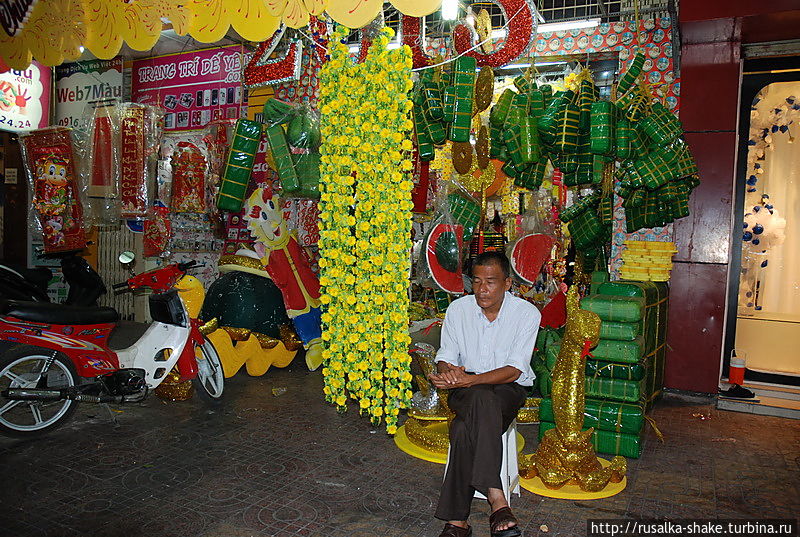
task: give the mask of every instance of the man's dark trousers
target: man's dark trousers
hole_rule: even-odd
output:
[[[515,418],[527,395],[527,389],[516,383],[494,385],[483,384],[465,388],[456,388],[449,391],[448,404],[455,416],[450,426],[450,453],[449,464],[442,487],[435,516],[442,520],[464,520],[468,518],[472,499],[476,490],[488,497],[488,488],[502,489],[500,474],[502,462],[502,435]]]

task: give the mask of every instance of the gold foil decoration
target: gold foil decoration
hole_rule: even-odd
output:
[[[597,457],[591,441],[594,428],[583,431],[585,400],[585,359],[589,349],[595,346],[599,340],[600,318],[594,313],[580,309],[577,287],[573,286],[567,294],[567,324],[557,361],[552,373],[552,391],[553,409],[556,427],[546,432],[536,452],[523,462],[520,474],[524,479],[538,476],[547,488],[558,489],[568,484],[576,484],[585,492],[597,492],[603,490],[609,482],[618,483],[625,477],[627,464],[623,457],[616,455],[605,469]]]
[[[449,446],[449,427],[443,425],[443,421],[420,420],[410,417],[404,423],[406,436],[412,443],[427,450],[442,454],[446,454]]]
[[[260,333],[252,332],[259,342],[260,346],[264,349],[272,349],[277,346],[280,340],[271,337]]]
[[[454,142],[452,145],[452,158],[453,166],[458,173],[462,175],[469,173],[473,164],[473,149],[471,143],[467,142]]]
[[[193,386],[191,380],[180,382],[180,376],[175,367],[166,377],[159,386],[155,388],[154,392],[161,400],[174,402],[187,400],[191,398],[193,394]]]
[[[489,133],[486,126],[481,125],[478,130],[478,135],[475,150],[476,148],[477,164],[479,169],[484,170],[490,163],[489,151],[490,151]]]
[[[494,75],[492,67],[484,66],[480,70],[477,76],[474,95],[475,105],[473,111],[476,115],[490,107],[492,101],[494,90]]]
[[[237,327],[226,327],[228,326],[222,328],[230,335],[231,340],[236,341],[245,341],[249,338],[252,331],[249,329]]]
[[[214,317],[214,318],[200,326],[199,331],[205,336],[215,331],[218,327],[218,318]]]
[[[528,397],[522,407],[519,411],[517,417],[517,422],[521,424],[526,424],[537,423],[540,421],[539,416],[539,407],[541,402],[541,398],[535,397]]]
[[[285,348],[290,351],[296,351],[303,347],[303,344],[296,332],[290,323],[279,325],[279,331],[280,339],[284,344]]]
[[[222,255],[218,262],[218,266],[231,265],[247,268],[258,271],[265,271],[265,268],[262,262],[258,259],[241,255]]]

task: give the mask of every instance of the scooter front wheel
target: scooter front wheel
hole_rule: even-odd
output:
[[[77,378],[73,364],[58,352],[43,379],[42,374],[44,366],[50,358],[50,350],[25,345],[12,349],[0,358],[0,392],[10,388],[33,388],[43,385],[52,390],[62,389],[76,386]],[[30,437],[45,433],[59,426],[70,418],[78,405],[75,401],[67,399],[48,401],[11,400],[0,397],[0,432],[9,436]]]
[[[200,351],[197,357],[198,373],[196,378],[192,380],[195,390],[200,397],[208,402],[216,402],[220,400],[223,394],[224,386],[224,374],[222,365],[217,352],[212,343],[207,339],[203,344],[196,348]]]

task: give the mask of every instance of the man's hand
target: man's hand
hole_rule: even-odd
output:
[[[439,373],[429,375],[429,378],[435,387],[439,389],[449,389],[462,387],[466,387],[472,385],[472,380],[474,376],[466,373],[464,367],[460,366],[455,366],[446,362],[437,362],[437,369]]]

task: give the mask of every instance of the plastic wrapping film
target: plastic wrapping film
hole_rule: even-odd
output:
[[[608,155],[614,153],[616,140],[615,121],[614,115],[615,109],[614,104],[609,101],[597,101],[591,104],[589,145],[590,151],[594,154]]]
[[[121,132],[119,115],[114,104],[102,105],[91,108],[85,115],[86,119],[82,124],[86,127],[85,136],[80,136],[76,139],[81,141],[76,148],[83,154],[82,163],[82,174],[84,178],[85,198],[87,202],[86,220],[91,224],[106,226],[119,224],[121,214],[120,205],[120,138]]]
[[[662,147],[677,140],[683,133],[683,129],[678,117],[660,103],[654,103],[650,114],[640,120],[639,127],[653,142]]]
[[[639,361],[645,353],[645,340],[642,336],[631,341],[609,340],[600,340],[597,345],[591,352],[594,357],[599,360],[610,361],[624,363],[635,363]]]
[[[445,291],[449,293],[459,295],[465,292],[462,273],[462,261],[468,248],[470,239],[480,218],[480,210],[476,201],[456,182],[441,182],[436,202],[436,210],[429,230],[424,239],[418,263],[417,273],[422,285]]]
[[[642,322],[625,322],[603,321],[601,324],[600,339],[629,341],[633,340],[642,333]]]
[[[220,185],[217,205],[219,209],[235,212],[240,211],[243,205],[253,166],[256,151],[260,142],[262,131],[262,124],[251,120],[239,119],[235,126],[233,139]]]
[[[470,56],[463,56],[456,59],[453,63],[453,84],[455,91],[455,98],[453,110],[453,122],[450,129],[449,139],[455,142],[469,142],[474,102],[474,92],[476,73],[476,59]]]
[[[646,401],[652,394],[648,395],[648,386],[652,385],[646,372],[644,379],[636,380],[628,380],[596,376],[585,378],[585,393],[587,398],[604,399],[629,402]],[[542,397],[549,397],[552,392],[552,378],[550,370],[537,377]]]
[[[581,300],[581,308],[598,314],[603,321],[636,322],[642,319],[644,311],[644,300],[640,299],[600,294],[586,297]]]
[[[120,136],[120,147],[119,151],[120,161],[120,216],[124,219],[145,217],[154,197],[154,187],[157,174],[158,150],[162,134],[162,111],[158,108],[147,105],[126,102],[118,104],[116,109],[119,116]]]
[[[83,249],[86,243],[83,207],[77,173],[76,158],[70,129],[62,127],[51,127],[30,132],[19,136],[32,202],[32,209],[29,213],[29,227],[33,233],[42,233],[45,253],[51,253]]]
[[[597,289],[606,296],[628,297],[634,300],[642,300],[645,305],[643,312],[642,327],[642,335],[645,340],[645,354],[650,354],[658,347],[666,344],[666,338],[668,307],[669,287],[667,283],[659,282],[616,281],[603,284]]]
[[[593,360],[587,360],[586,375],[594,377],[596,376],[626,380],[641,380],[645,375],[645,366],[641,363],[635,363],[623,364]]]
[[[262,111],[262,122],[268,127],[288,123],[293,117],[296,110],[296,107],[289,103],[280,100],[273,97],[267,100],[264,105]]]
[[[584,412],[584,428],[592,427],[607,431],[621,432],[631,434],[639,434],[642,430],[644,423],[644,410],[642,405],[638,404],[608,401],[586,398]],[[544,398],[539,405],[539,416],[542,421],[554,422],[552,398]]]
[[[291,112],[283,107],[280,116],[288,120],[286,126],[274,124],[266,128],[265,134],[271,154],[271,165],[276,171],[281,181],[282,194],[283,198],[304,198],[319,199],[320,165],[320,155],[318,151],[321,141],[320,121],[319,114],[308,105],[293,106],[285,105],[292,107]]]
[[[175,213],[206,213],[206,177],[208,169],[208,161],[199,147],[190,142],[180,141],[177,145],[170,160],[172,171],[171,211]]]
[[[641,457],[643,435],[630,434],[619,432],[607,431],[596,428],[591,437],[591,441],[593,446],[598,453],[617,455],[632,458],[637,458]],[[555,423],[548,421],[540,421],[539,430],[539,440],[541,441],[546,431],[555,428]]]
[[[172,254],[166,249],[173,232],[169,218],[169,208],[158,206],[154,206],[149,208],[143,227],[143,257],[168,257]]]

